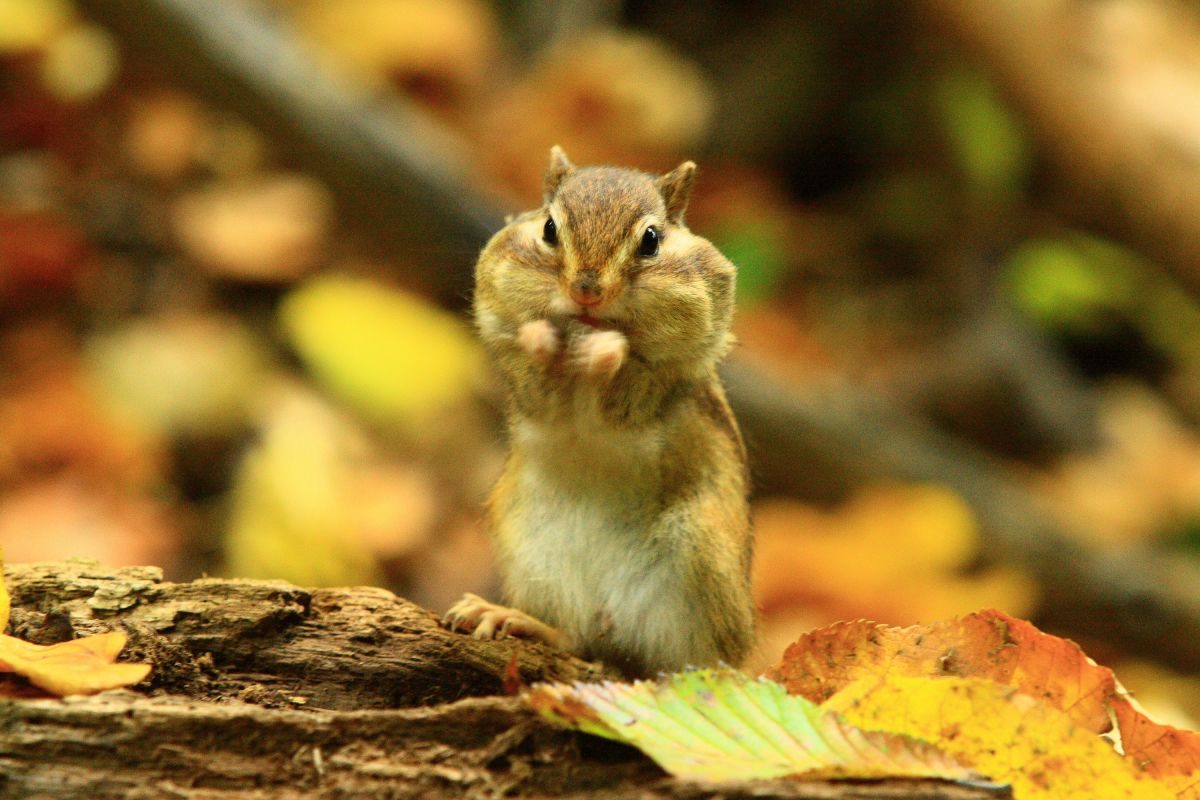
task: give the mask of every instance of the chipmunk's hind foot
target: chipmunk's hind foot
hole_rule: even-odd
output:
[[[471,632],[472,637],[480,640],[503,639],[511,636],[539,641],[563,649],[570,649],[571,641],[565,633],[544,623],[521,610],[493,603],[471,593],[467,593],[442,617],[442,624],[454,631]]]

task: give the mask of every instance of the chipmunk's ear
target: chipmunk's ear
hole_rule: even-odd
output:
[[[687,160],[670,172],[659,177],[656,182],[657,186],[666,206],[668,223],[676,224],[682,224],[684,215],[689,200],[696,169],[696,163]]]
[[[549,164],[545,173],[543,186],[545,203],[550,204],[563,178],[576,168],[569,160],[561,147],[556,145],[551,148]]]

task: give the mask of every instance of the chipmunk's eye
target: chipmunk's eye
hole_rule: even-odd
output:
[[[553,246],[558,244],[557,227],[553,219],[548,217],[543,230],[543,240],[548,244]]]
[[[659,250],[660,236],[657,230],[653,226],[646,229],[642,238],[637,255],[644,257],[651,257],[657,255]]]

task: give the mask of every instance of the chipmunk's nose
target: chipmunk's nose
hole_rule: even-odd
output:
[[[601,299],[598,273],[591,269],[581,271],[576,279],[569,287],[569,294],[572,300],[582,306],[589,307],[598,304]]]

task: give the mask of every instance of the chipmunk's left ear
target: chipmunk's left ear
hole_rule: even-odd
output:
[[[696,170],[696,163],[687,160],[670,172],[659,177],[656,183],[666,205],[668,223],[681,224],[687,207]]]

